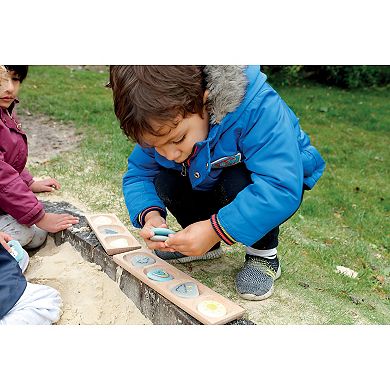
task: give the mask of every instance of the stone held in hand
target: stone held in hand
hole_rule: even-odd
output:
[[[163,242],[167,240],[169,234],[175,234],[175,231],[165,228],[152,228],[150,229],[154,232],[154,236],[153,236],[149,239],[152,241],[159,242]]]

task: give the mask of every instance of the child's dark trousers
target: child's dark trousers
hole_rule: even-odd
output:
[[[241,163],[231,167],[224,168],[218,180],[213,188],[209,191],[198,191],[192,189],[188,176],[182,176],[180,172],[169,169],[163,169],[155,179],[155,185],[158,195],[168,209],[176,219],[182,228],[199,221],[208,219],[220,209],[233,201],[239,192],[252,183],[249,171],[246,169],[245,164]],[[278,244],[279,225],[270,231],[251,247],[262,250],[276,248]]]

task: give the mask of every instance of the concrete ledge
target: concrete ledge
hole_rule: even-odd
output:
[[[63,213],[68,213],[78,216],[80,220],[79,224],[67,230],[52,235],[57,246],[65,242],[71,243],[86,261],[97,263],[107,275],[117,283],[122,291],[131,299],[141,312],[145,316],[150,319],[153,324],[167,325],[182,324],[191,324],[196,325],[201,323],[171,302],[118,265],[112,260],[112,256],[107,255],[94,233],[90,228],[82,212],[69,203],[65,202],[53,202],[43,201],[46,212]],[[228,325],[255,325],[252,321],[240,319],[229,322]]]

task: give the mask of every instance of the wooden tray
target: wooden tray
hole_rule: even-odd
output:
[[[243,308],[214,291],[155,255],[150,250],[142,248],[128,253],[123,253],[113,256],[113,260],[120,266],[178,306],[204,324],[223,324],[238,318],[242,317],[245,311]],[[155,277],[156,274],[148,276],[148,274],[158,269],[162,270],[173,279],[165,278],[161,281],[151,280],[150,276]],[[196,297],[196,290],[199,292]],[[203,308],[203,312],[199,311]]]
[[[141,246],[134,236],[130,233],[123,223],[119,220],[115,214],[91,214],[85,216],[89,224],[108,255],[112,255],[129,251],[141,248]]]

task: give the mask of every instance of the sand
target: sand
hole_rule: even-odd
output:
[[[57,289],[60,293],[63,300],[63,313],[57,324],[62,325],[82,325],[87,324],[100,325],[151,324],[150,320],[143,316],[134,304],[120,289],[117,284],[102,271],[100,266],[83,259],[79,253],[67,242],[57,247],[52,238],[48,237],[46,245],[30,258],[30,263],[25,273],[27,280],[32,283],[45,284]]]

